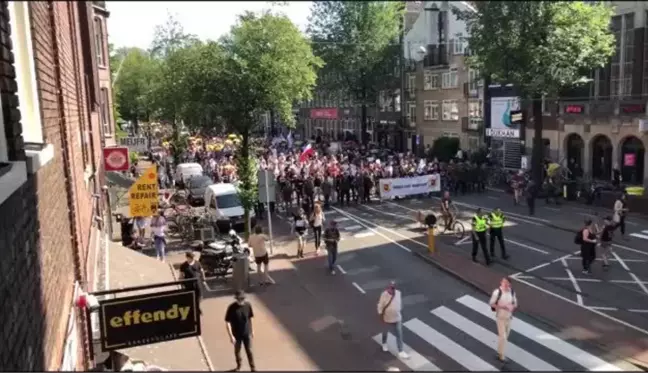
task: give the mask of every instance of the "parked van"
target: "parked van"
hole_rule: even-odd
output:
[[[213,215],[217,228],[220,233],[227,233],[231,228],[239,232],[244,231],[245,224],[244,215],[244,210],[239,197],[236,187],[230,183],[220,183],[211,185],[206,188],[204,197],[205,205],[208,210]],[[251,228],[256,225],[256,220],[253,209],[250,212]]]
[[[201,165],[197,163],[182,163],[177,166],[174,178],[177,187],[181,188],[185,188],[185,183],[190,177],[203,175],[203,169]]]

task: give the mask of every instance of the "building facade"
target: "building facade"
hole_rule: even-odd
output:
[[[442,137],[451,137],[458,138],[462,148],[475,148],[481,145],[483,125],[483,83],[477,71],[471,70],[466,63],[467,48],[465,23],[457,19],[452,11],[453,7],[464,9],[471,6],[463,1],[426,1],[423,10],[406,36],[404,46],[406,59],[410,61],[411,70],[407,75],[407,115],[418,136],[419,144],[431,145],[435,139]]]
[[[115,130],[115,122],[113,106],[112,81],[111,77],[110,54],[108,46],[108,41],[107,22],[109,15],[105,1],[93,1],[92,3],[94,12],[93,21],[94,30],[96,31],[94,41],[97,54],[96,58],[97,62],[99,86],[99,107],[100,119],[102,127],[106,146],[112,146],[116,145]]]
[[[88,359],[88,346],[82,317],[72,305],[76,292],[94,290],[97,275],[95,270],[103,235],[101,230],[103,210],[102,187],[105,183],[101,156],[104,126],[100,122],[100,90],[94,21],[95,12],[90,2],[28,2],[0,1],[0,97],[2,112],[0,123],[0,245],[3,254],[0,258],[0,325],[0,370],[31,371],[83,369]]]

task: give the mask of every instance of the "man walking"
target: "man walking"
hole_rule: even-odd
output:
[[[506,253],[503,235],[503,227],[505,220],[504,214],[502,212],[498,207],[489,215],[490,233],[490,256],[495,258],[495,239],[499,240],[500,249],[501,247],[501,257],[505,260],[509,258],[509,257]]]
[[[199,303],[200,303],[202,297],[201,294],[201,284],[205,281],[206,275],[205,277],[204,271],[200,264],[196,261],[193,253],[188,251],[185,255],[186,261],[181,265],[179,270],[180,274],[180,278],[187,280],[192,279],[195,281],[188,281],[183,283],[183,287],[188,290],[194,290]],[[199,307],[200,315],[202,312]]]
[[[483,215],[481,208],[478,208],[472,220],[472,227],[473,231],[472,238],[472,258],[473,262],[477,262],[477,255],[479,246],[481,246],[482,251],[484,255],[486,265],[490,265],[491,261],[486,244],[486,231],[488,227],[488,218]]]
[[[505,363],[505,348],[510,332],[510,324],[514,310],[518,307],[518,303],[515,293],[511,287],[510,282],[507,278],[503,278],[498,288],[493,291],[489,304],[495,313],[498,333],[498,345],[497,349],[498,353],[497,359]]]
[[[335,221],[331,221],[329,226],[324,233],[324,240],[327,251],[328,259],[328,269],[332,275],[335,275],[335,266],[337,258],[338,250],[338,244],[340,240],[340,233],[338,229]]]
[[[256,371],[252,351],[252,347],[251,342],[254,335],[252,322],[253,312],[251,305],[245,299],[245,295],[242,290],[238,290],[235,295],[235,301],[227,309],[225,319],[227,331],[232,344],[234,344],[234,349],[236,364],[234,371],[240,371],[242,359],[240,355],[241,345],[243,345],[245,349],[251,371]]]
[[[403,349],[402,316],[402,295],[400,290],[396,289],[396,284],[392,280],[386,290],[381,295],[377,307],[378,314],[379,314],[384,325],[384,329],[382,333],[382,348],[385,352],[389,351],[387,342],[388,338],[388,332],[392,331],[395,335],[398,351],[398,356],[402,359],[406,359],[410,357]]]

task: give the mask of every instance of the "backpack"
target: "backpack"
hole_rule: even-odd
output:
[[[583,240],[582,236],[583,234],[583,230],[579,230],[576,234],[576,235],[574,239],[574,243],[578,245],[582,245],[583,244]]]
[[[502,295],[502,291],[501,288],[498,288],[498,294],[494,303],[494,305],[497,305]],[[511,294],[512,298],[515,298],[515,293],[513,289],[511,287]],[[491,306],[491,309],[494,313],[496,310],[495,306]]]

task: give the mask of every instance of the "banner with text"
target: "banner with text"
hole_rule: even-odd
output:
[[[387,198],[399,196],[422,194],[433,192],[439,192],[441,189],[440,178],[440,174],[427,175],[404,178],[396,178],[380,179],[380,194],[381,198]]]

